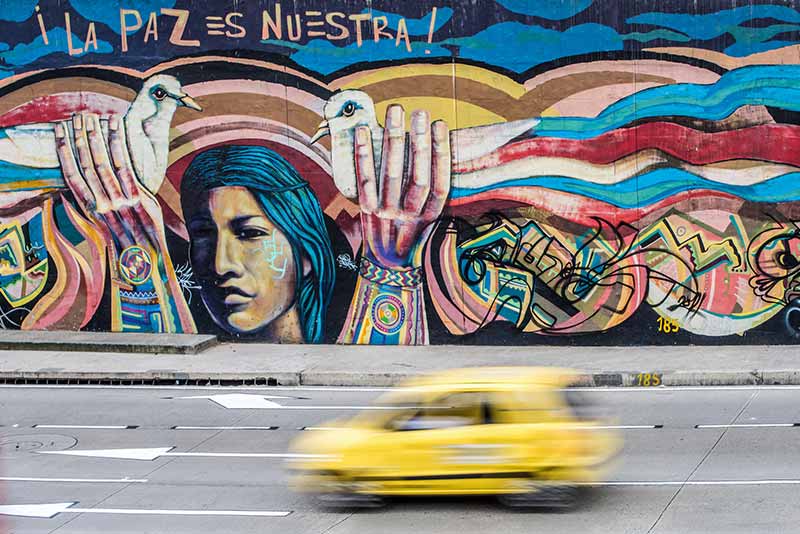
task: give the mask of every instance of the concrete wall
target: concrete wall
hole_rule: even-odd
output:
[[[9,329],[194,332],[290,343],[668,344],[793,343],[800,335],[800,187],[800,89],[800,11],[793,3],[741,5],[732,1],[501,0],[441,1],[320,0],[229,2],[181,0],[129,0],[120,6],[88,0],[41,3],[20,0],[4,5],[0,20],[0,326]]]

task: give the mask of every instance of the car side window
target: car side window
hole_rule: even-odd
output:
[[[487,400],[482,394],[469,392],[452,394],[438,399],[416,412],[412,417],[401,422],[393,428],[401,431],[428,430],[467,426],[491,423],[493,421],[492,412]]]

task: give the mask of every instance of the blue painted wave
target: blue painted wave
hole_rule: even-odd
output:
[[[765,105],[800,112],[800,65],[773,65],[747,67],[727,72],[715,84],[675,84],[643,90],[612,104],[595,118],[569,117],[543,117],[533,133],[538,136],[543,136],[582,139],[594,137],[639,119],[663,116],[686,116],[709,120],[721,120],[743,105]]]
[[[149,13],[153,12],[160,14],[161,8],[172,8],[176,5],[176,0],[133,0],[109,2],[105,0],[70,0],[71,6],[83,17],[88,20],[98,21],[112,29],[117,34],[121,34],[120,19],[120,8],[137,10],[146,21]],[[129,17],[130,25],[133,21],[133,17]]]
[[[694,39],[703,40],[712,39],[728,32],[745,22],[755,19],[773,19],[785,22],[800,23],[800,13],[790,7],[773,5],[748,5],[741,7],[702,14],[650,12],[637,15],[627,19],[627,24],[642,24],[671,29],[688,35]]]
[[[711,181],[681,169],[660,169],[611,185],[588,182],[577,178],[553,176],[521,178],[475,189],[455,188],[451,190],[451,198],[466,198],[483,192],[517,186],[536,186],[557,191],[577,194],[614,205],[621,208],[633,208],[651,205],[671,196],[682,192],[702,189],[723,192],[754,202],[787,202],[800,200],[800,173],[788,173],[757,184],[744,186],[732,185]]]
[[[37,189],[43,187],[65,187],[60,168],[33,168],[4,161],[0,161],[0,190],[7,191]],[[47,183],[37,185],[31,184],[31,181],[44,181]]]
[[[14,67],[25,66],[51,54],[58,53],[67,54],[67,33],[62,27],[56,27],[47,31],[48,40],[49,44],[45,45],[43,39],[40,34],[29,43],[18,43],[13,48],[0,52],[0,58],[7,64]],[[111,44],[101,39],[97,41],[97,51],[92,45],[86,53],[82,52],[75,57],[87,54],[98,53],[108,54],[114,51]],[[77,49],[83,49],[85,43],[73,33],[71,37],[73,47]]]
[[[592,4],[593,0],[495,0],[501,5],[510,11],[526,15],[544,18],[552,20],[562,20],[573,16],[585,10]]]

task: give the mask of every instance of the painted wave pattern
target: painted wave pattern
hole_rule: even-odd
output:
[[[33,168],[0,160],[0,191],[7,190],[13,190],[18,191],[63,187],[65,184],[59,168]]]
[[[623,99],[607,108],[595,118],[569,117],[543,117],[533,133],[538,136],[587,139],[621,127],[637,120],[667,116],[683,116],[706,120],[722,120],[744,105],[764,105],[792,111],[800,111],[800,65],[777,66],[756,66],[737,69],[724,74],[715,84],[675,84],[643,90]]]
[[[614,103],[594,118],[570,117],[544,117],[527,138],[559,138],[573,140],[589,140],[646,119],[684,117],[718,122],[745,105],[763,105],[791,111],[800,111],[800,65],[746,67],[725,73],[715,84],[676,84],[644,90]],[[765,177],[763,181],[747,184],[725,183],[704,178],[684,169],[671,167],[655,169],[611,184],[596,183],[588,177],[574,176],[534,176],[511,179],[476,188],[454,187],[451,194],[458,199],[506,188],[537,187],[579,195],[625,209],[648,206],[688,191],[710,191],[735,196],[751,202],[773,203],[800,201],[800,173],[792,172],[777,176]],[[722,161],[737,159],[722,152],[715,160]]]
[[[462,198],[502,188],[533,186],[564,192],[583,195],[622,208],[636,208],[656,203],[677,194],[694,190],[708,190],[730,194],[752,202],[779,202],[800,200],[800,173],[795,172],[782,175],[760,183],[749,185],[734,185],[717,182],[703,178],[682,169],[668,168],[659,169],[613,184],[599,184],[577,178],[556,176],[522,178],[473,189],[461,188],[453,188],[451,192],[452,198]]]

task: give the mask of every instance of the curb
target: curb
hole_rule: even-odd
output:
[[[0,384],[73,384],[124,385],[188,385],[203,386],[226,385],[377,387],[389,387],[396,386],[421,373],[339,372],[297,372],[221,373],[185,372],[165,370],[156,370],[140,372],[74,372],[57,368],[37,371],[0,371]],[[578,374],[577,387],[649,387],[717,386],[792,385],[800,385],[800,370],[737,371],[670,371],[645,375],[641,372],[621,371]]]
[[[210,335],[193,335],[179,334],[171,335],[87,333],[79,332],[37,332],[5,331],[0,339],[0,351],[39,351],[62,352],[106,352],[137,354],[198,354],[218,344],[217,336]]]

